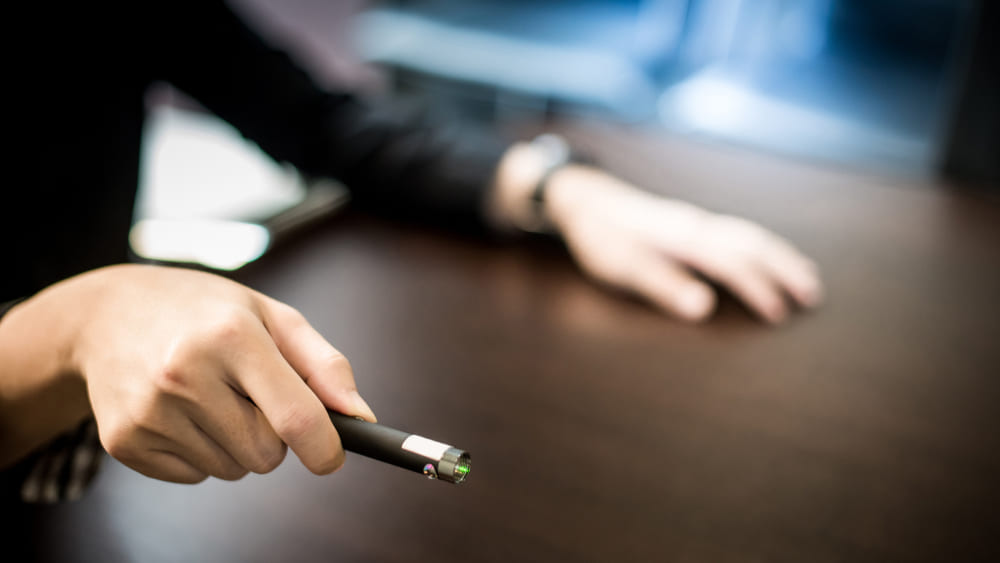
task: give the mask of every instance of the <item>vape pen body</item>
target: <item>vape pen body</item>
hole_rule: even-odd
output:
[[[471,469],[471,457],[469,453],[449,445],[420,436],[331,411],[328,410],[330,418],[338,432],[345,450],[424,474],[430,478],[453,483],[461,483],[467,476]]]

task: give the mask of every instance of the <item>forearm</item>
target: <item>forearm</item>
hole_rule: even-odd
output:
[[[0,468],[5,467],[78,424],[90,413],[85,384],[72,368],[70,344],[75,325],[66,315],[80,304],[69,302],[60,284],[12,308],[0,321]]]

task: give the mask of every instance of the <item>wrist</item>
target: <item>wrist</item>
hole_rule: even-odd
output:
[[[0,466],[6,465],[76,425],[90,413],[86,385],[72,361],[72,344],[75,320],[67,311],[74,311],[63,300],[61,284],[57,284],[11,308],[0,322],[0,365],[4,366],[0,379],[0,431],[5,437],[0,453]]]
[[[0,323],[0,349],[4,358],[21,367],[39,381],[57,381],[72,377],[75,373],[72,357],[72,335],[75,331],[75,322],[66,318],[66,310],[61,310],[65,304],[59,294],[63,281],[30,297],[19,301],[7,310]]]
[[[563,175],[565,169],[579,167],[576,163],[586,159],[574,152],[561,137],[545,134],[530,142],[517,143],[508,150],[498,167],[488,214],[495,226],[502,230],[538,233],[551,233],[557,229],[549,210],[550,189],[554,176]]]
[[[578,207],[585,204],[599,193],[602,185],[598,178],[604,173],[592,167],[579,164],[568,164],[552,174],[548,180],[545,197],[545,213],[553,231],[561,233],[565,231],[567,225],[575,214]]]

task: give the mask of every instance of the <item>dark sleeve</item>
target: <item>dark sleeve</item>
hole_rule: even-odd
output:
[[[167,4],[170,13],[155,27],[167,34],[154,43],[163,46],[154,56],[162,79],[181,89],[234,126],[278,161],[288,161],[310,176],[330,176],[345,184],[358,204],[408,218],[433,220],[456,225],[482,224],[482,200],[506,145],[498,137],[457,124],[427,123],[412,118],[394,117],[392,111],[372,106],[351,94],[325,92],[286,54],[269,46],[220,1],[182,1]]]

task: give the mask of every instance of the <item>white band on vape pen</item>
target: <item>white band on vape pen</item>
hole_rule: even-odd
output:
[[[452,446],[423,437],[418,435],[412,434],[405,439],[401,446],[402,449],[436,460],[441,460],[444,455]]]

